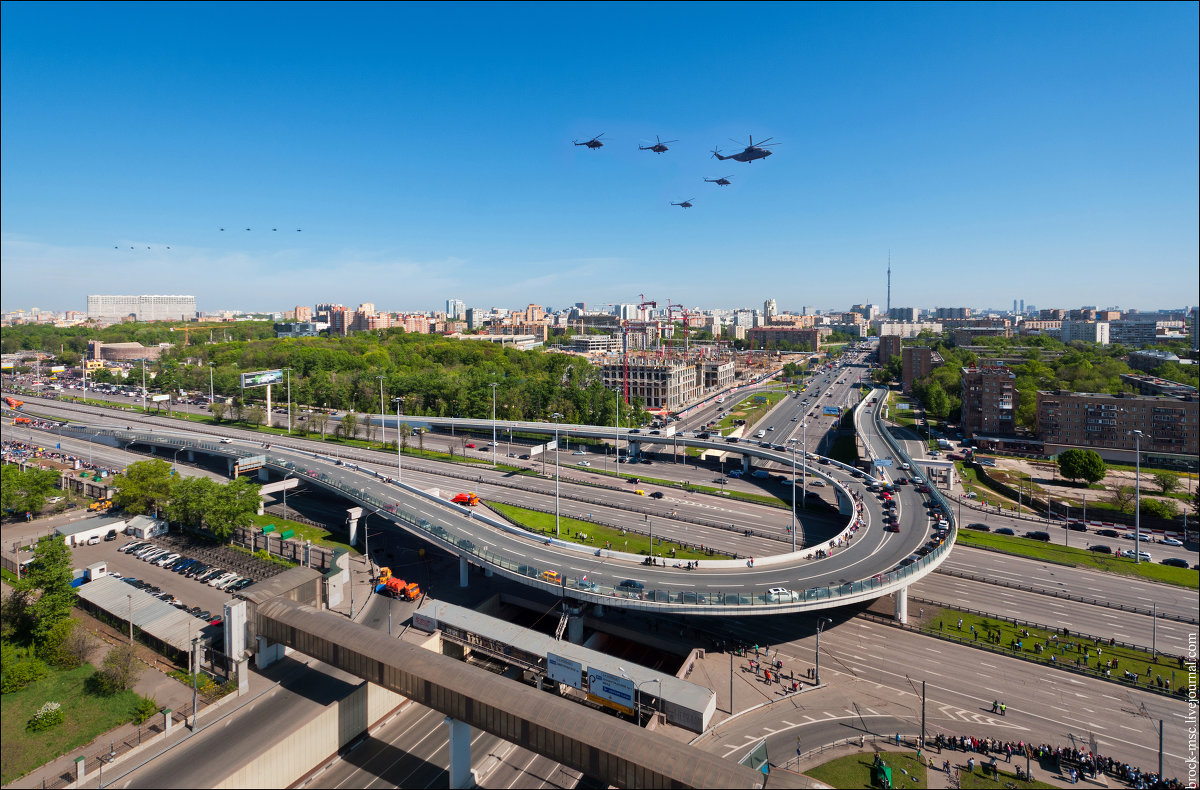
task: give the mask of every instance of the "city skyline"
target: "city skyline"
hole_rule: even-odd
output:
[[[772,6],[765,24],[727,34],[736,6],[612,6],[600,19],[579,5],[405,6],[240,4],[232,26],[228,6],[7,4],[3,8],[3,309],[82,310],[88,293],[196,294],[199,309],[282,310],[298,303],[372,301],[391,311],[434,310],[451,297],[471,306],[634,302],[636,295],[708,309],[732,309],[776,298],[782,311],[886,301],[890,250],[893,306],[927,307],[1025,300],[1043,307],[1100,304],[1159,309],[1177,293],[1198,292],[1197,17],[1195,5],[883,6]],[[751,135],[780,143],[771,158],[749,164],[711,159],[714,145],[727,155]],[[637,149],[658,137],[677,141],[662,155]],[[571,146],[603,132],[605,148]],[[728,188],[701,181],[729,174]],[[696,205],[686,212],[668,205],[687,199]]]

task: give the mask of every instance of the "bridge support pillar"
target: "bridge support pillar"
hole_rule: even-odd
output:
[[[186,454],[186,458],[189,463],[194,462],[195,458],[194,451],[189,449]]]
[[[460,556],[459,560],[459,582],[460,588],[467,588],[469,585],[469,564],[465,556]]]
[[[269,476],[268,471],[265,467],[258,469],[258,480],[264,483],[269,482]]]
[[[257,509],[257,515],[262,516],[265,512],[265,498],[260,497],[258,502]]]
[[[894,593],[894,610],[895,608],[894,618],[896,622],[903,624],[907,623],[907,587],[902,587]]]
[[[447,716],[444,721],[449,731],[449,785],[451,789],[468,788],[473,785],[471,773],[471,727],[466,723]]]
[[[567,635],[568,641],[574,644],[581,644],[583,641],[583,618],[581,614],[576,611],[568,615]]]
[[[485,578],[491,578],[493,575],[492,567],[488,566],[484,566],[484,574]]]
[[[751,472],[751,463],[749,455],[742,455],[742,467],[743,475],[749,475]]]
[[[364,510],[360,507],[347,508],[347,515],[348,541],[350,545],[357,545],[357,531],[358,521],[362,516]]]
[[[232,458],[227,460],[227,476],[231,478],[235,477],[235,462]]]
[[[259,669],[264,669],[273,663],[283,658],[287,653],[287,648],[282,644],[268,642],[264,637],[256,637],[258,648],[256,654],[256,664]]]

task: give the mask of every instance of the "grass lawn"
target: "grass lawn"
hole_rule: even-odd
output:
[[[682,485],[678,482],[660,478],[647,477],[639,474],[625,473],[614,473],[605,469],[590,468],[590,473],[616,477],[625,480],[635,477],[639,480],[638,487],[653,486],[660,486],[668,488],[675,488],[695,492],[725,496],[735,499],[778,507],[790,507],[790,502],[775,495],[727,490],[717,486],[705,486],[688,483]],[[640,466],[630,465],[632,469]]]
[[[964,769],[959,769],[959,786],[965,790],[985,789],[990,790],[1001,787],[1007,788],[1011,787],[1017,790],[1034,790],[1044,788],[1053,788],[1057,786],[1037,781],[1017,780],[1015,773],[998,770],[999,779],[994,779],[990,773],[986,777],[982,774],[982,770],[978,765],[975,772],[968,772]]]
[[[21,691],[0,696],[2,744],[0,748],[2,759],[0,782],[6,784],[56,757],[88,743],[101,734],[129,720],[138,699],[134,692],[128,691],[109,697],[92,696],[84,690],[85,681],[96,671],[90,664],[73,670],[59,671],[52,669],[48,677]],[[26,732],[25,724],[47,700],[62,703],[66,717],[63,723],[49,730],[37,733]]]
[[[956,538],[958,544],[987,548],[1011,554],[1132,576],[1194,589],[1200,589],[1200,572],[1187,568],[1178,568],[1149,562],[1135,563],[1133,559],[1119,558],[1114,555],[1104,555],[1081,548],[1068,547],[1025,538],[992,534],[966,529],[959,529]],[[1132,548],[1132,541],[1113,540],[1113,543],[1128,543]],[[1078,540],[1084,540],[1082,533],[1072,533],[1080,536]]]
[[[267,525],[274,524],[276,528],[273,534],[277,535],[288,529],[295,531],[295,537],[308,540],[315,544],[330,548],[338,548],[345,549],[354,554],[361,553],[358,549],[347,543],[343,533],[335,533],[319,527],[315,527],[268,513],[261,516],[256,515],[252,516],[253,526],[260,529]]]
[[[841,757],[807,771],[806,775],[832,787],[842,789],[879,787],[871,783],[871,769],[874,759],[874,753],[863,753]],[[926,768],[916,756],[901,752],[881,752],[882,759],[892,770],[892,788],[923,788],[928,786]]]
[[[724,432],[728,431],[735,427],[734,421],[743,418],[746,422],[747,432],[772,407],[781,400],[788,398],[788,393],[784,391],[771,391],[764,393],[760,393],[750,396],[733,407],[728,416],[718,421],[716,428]],[[756,398],[764,398],[764,402],[758,402]]]
[[[622,536],[621,531],[587,521],[560,516],[561,539],[574,541],[584,545],[609,548],[616,550],[645,555],[649,554],[649,536],[631,533]],[[533,532],[553,536],[555,528],[555,515],[514,506],[488,502],[487,505],[514,523]],[[655,556],[681,560],[700,559],[731,559],[728,555],[703,552],[684,547],[672,541],[655,538]],[[588,536],[586,540],[579,537],[580,530]],[[676,549],[674,556],[670,553],[672,548]]]
[[[1056,631],[1022,626],[996,617],[987,617],[947,607],[930,609],[924,621],[922,632],[951,638],[969,644],[987,645],[987,632],[1000,632],[999,643],[993,641],[991,646],[1003,652],[1048,664],[1058,664],[1075,667],[1077,658],[1082,662],[1084,655],[1078,648],[1072,649],[1070,645],[1078,644],[1089,651],[1087,659],[1089,667],[1095,674],[1098,658],[1101,666],[1111,658],[1119,662],[1117,668],[1112,670],[1112,678],[1123,677],[1126,670],[1139,674],[1139,683],[1154,683],[1153,675],[1158,674],[1169,680],[1172,670],[1178,670],[1178,660],[1160,655],[1156,658],[1150,652],[1116,645],[1110,647],[1102,641],[1099,646],[1103,653],[1097,657],[1097,645],[1090,640],[1083,641],[1058,633],[1058,640],[1050,640]],[[1034,645],[1043,644],[1043,652],[1037,652]],[[1019,650],[1012,646],[1014,641],[1022,643]],[[1151,675],[1146,674],[1147,665],[1152,668]],[[962,618],[961,630],[956,623]],[[970,632],[973,625],[975,633]]]

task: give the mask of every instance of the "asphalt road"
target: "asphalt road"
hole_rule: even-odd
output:
[[[866,577],[892,567],[925,539],[927,520],[915,506],[909,512],[915,522],[906,536],[869,528],[847,547],[824,560],[804,561],[794,565],[735,569],[701,569],[693,571],[670,567],[646,567],[558,549],[521,537],[501,534],[451,510],[414,497],[406,497],[406,510],[467,538],[485,550],[497,551],[513,561],[540,569],[554,569],[569,577],[586,575],[603,586],[610,586],[626,578],[636,578],[650,590],[666,590],[678,593],[690,590],[759,595],[770,587],[781,586],[799,590]],[[386,483],[330,461],[319,461],[274,444],[270,453],[363,490],[385,501],[396,501],[397,490]],[[122,422],[157,425],[156,432],[187,434],[187,426],[164,418],[122,416]],[[865,504],[876,526],[882,510],[873,499]],[[104,414],[103,410],[73,405],[67,413],[78,416],[77,408]],[[262,442],[254,441],[249,447],[259,449]]]
[[[856,722],[865,714],[891,716],[907,723],[902,732],[920,732],[920,682],[927,681],[926,712],[930,736],[939,732],[1064,745],[1075,744],[1153,770],[1157,765],[1157,720],[1164,720],[1164,752],[1167,775],[1184,776],[1187,751],[1187,703],[1003,656],[939,640],[858,618],[837,621],[822,634],[821,676],[828,689],[806,691],[719,725],[713,735],[700,742],[711,751],[732,756],[761,736],[774,737],[782,762],[795,753],[795,738],[806,726],[825,720]],[[813,661],[815,637],[794,638],[795,623],[773,622],[736,626],[750,640],[771,644],[787,671],[803,672]],[[1007,704],[1007,716],[990,713],[994,700]]]

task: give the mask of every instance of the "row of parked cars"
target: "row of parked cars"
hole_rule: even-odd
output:
[[[135,541],[122,546],[119,551],[204,583],[216,589],[229,592],[234,592],[244,589],[254,583],[252,579],[202,563],[198,560],[159,547],[151,542]]]
[[[123,577],[118,573],[113,572],[108,575],[121,579],[124,582],[182,610],[207,622],[211,625],[222,625],[223,618],[197,606],[189,607],[183,602],[168,592],[164,592],[158,587],[149,582],[131,577]]]

